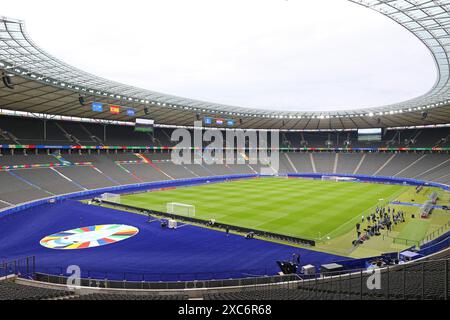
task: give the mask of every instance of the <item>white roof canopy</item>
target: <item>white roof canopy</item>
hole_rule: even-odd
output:
[[[77,96],[82,95],[88,103],[94,101],[134,108],[138,116],[144,114],[144,108],[148,108],[156,123],[180,125],[191,125],[196,118],[206,115],[223,118],[236,119],[237,126],[252,128],[287,128],[300,129],[377,127],[384,126],[406,126],[450,122],[450,59],[450,5],[449,1],[409,0],[348,0],[378,12],[394,20],[419,38],[427,47],[433,55],[438,72],[438,78],[432,89],[422,96],[400,103],[369,108],[340,111],[314,112],[303,112],[254,109],[243,106],[230,106],[174,96],[143,89],[104,79],[75,68],[52,56],[37,46],[28,36],[23,21],[0,17],[0,68],[12,75],[15,89],[0,88],[0,108],[53,114],[122,120],[131,120],[127,115],[113,115],[108,112],[96,113],[89,108],[80,106]]]

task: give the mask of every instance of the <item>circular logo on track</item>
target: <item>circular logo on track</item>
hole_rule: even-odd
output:
[[[45,237],[39,242],[42,246],[53,249],[60,249],[69,250],[91,248],[110,244],[125,240],[136,235],[140,230],[132,226],[115,224],[109,224],[107,225],[100,225],[84,227],[60,232]]]

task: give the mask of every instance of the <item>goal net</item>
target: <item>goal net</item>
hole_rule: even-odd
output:
[[[322,176],[321,179],[323,181],[338,181],[338,178],[340,177],[334,176]]]
[[[167,203],[167,213],[168,213],[181,216],[191,217],[195,217],[195,206],[187,204],[171,202],[172,203]]]
[[[105,201],[116,203],[120,204],[121,203],[121,199],[120,194],[108,193],[103,193],[100,198]]]

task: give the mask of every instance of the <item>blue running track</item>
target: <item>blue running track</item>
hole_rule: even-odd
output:
[[[241,236],[231,235],[227,237],[225,233],[188,225],[176,230],[163,229],[158,222],[147,223],[147,217],[131,213],[95,206],[89,206],[73,200],[69,200],[55,204],[49,204],[25,210],[0,219],[0,261],[31,256],[36,256],[36,271],[54,274],[64,274],[68,265],[77,265],[81,267],[83,277],[117,280],[142,281],[165,281],[215,279],[223,279],[253,275],[272,275],[278,272],[276,260],[290,260],[293,253],[299,253],[301,257],[301,265],[312,264],[317,266],[334,261],[348,259],[343,257],[255,239],[248,240]],[[60,231],[100,224],[126,224],[136,227],[140,230],[137,236],[112,244],[94,248],[74,250],[56,250],[43,247],[38,243],[42,238]]]

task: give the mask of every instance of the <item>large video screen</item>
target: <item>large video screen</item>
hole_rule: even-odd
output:
[[[372,128],[370,129],[358,129],[358,141],[381,141],[382,137],[382,129],[380,128]]]
[[[151,119],[147,119],[137,118],[135,121],[135,131],[142,132],[153,132],[154,122],[155,121]]]

